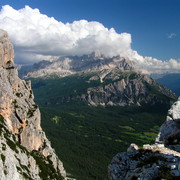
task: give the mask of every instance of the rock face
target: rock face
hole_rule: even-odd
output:
[[[180,128],[179,123],[177,123],[180,118],[180,99],[175,103],[173,104],[172,108],[168,111],[167,121],[163,124],[161,128],[158,136],[156,140],[157,143],[153,145],[145,145],[141,148],[134,144],[133,144],[128,148],[127,152],[120,153],[116,155],[113,159],[111,163],[108,167],[108,180],[131,180],[138,179],[143,180],[166,179],[180,179],[180,145],[179,136],[180,138],[179,132]]]
[[[1,170],[0,175],[1,179],[22,179],[26,178],[35,179],[43,179],[41,175],[45,174],[53,179],[66,179],[66,174],[61,161],[58,158],[55,153],[41,128],[40,123],[40,114],[38,106],[35,104],[34,99],[33,93],[31,89],[31,83],[20,79],[18,76],[17,70],[14,67],[14,55],[13,46],[9,40],[6,32],[0,29],[0,98],[0,104],[1,126],[1,160]],[[45,172],[45,167],[49,168],[49,172]],[[37,164],[41,161],[44,165],[42,168],[42,164]]]
[[[160,131],[156,140],[157,143],[164,143],[166,145],[171,145],[180,144],[180,96],[178,100],[176,103],[175,102],[169,111],[168,112],[167,118],[165,123],[161,126]]]
[[[127,71],[123,71],[119,69],[115,69],[111,70],[104,70],[99,72],[89,73],[82,73],[62,78],[56,78],[42,79],[34,80],[33,86],[36,92],[41,83],[46,94],[51,94],[51,91],[55,91],[58,95],[52,95],[48,100],[48,96],[43,105],[52,104],[58,104],[70,102],[82,102],[94,106],[132,106],[155,105],[166,105],[168,106],[173,103],[176,99],[176,97],[174,93],[159,84],[154,80],[146,76],[136,72]],[[59,83],[60,91],[56,89],[58,81]],[[50,83],[51,87],[48,85]]]
[[[2,30],[0,32],[0,67],[6,67],[4,68],[12,67],[13,63],[14,55],[14,51],[13,46],[9,41],[7,32],[6,32]]]
[[[175,94],[173,93],[169,90],[159,84],[154,80],[146,76],[136,72],[124,72],[117,70],[112,70],[114,71],[109,71],[105,73],[102,75],[100,74],[99,76],[101,83],[99,86],[88,88],[86,94],[81,95],[81,100],[87,102],[91,105],[104,105],[104,106],[108,105],[131,106],[140,106],[146,104],[169,104],[175,100],[176,98]],[[99,77],[95,78],[92,79],[96,79]]]

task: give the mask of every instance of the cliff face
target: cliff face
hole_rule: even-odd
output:
[[[154,80],[146,76],[136,72],[119,72],[119,70],[114,70],[107,73],[102,77],[102,75],[100,75],[100,79],[102,83],[99,86],[90,88],[87,89],[87,94],[83,94],[81,97],[82,100],[87,102],[92,105],[112,105],[129,106],[133,105],[136,106],[140,106],[144,104],[169,104],[175,100],[176,98],[175,94],[173,93],[169,90],[159,84]]]
[[[127,152],[119,153],[113,158],[111,163],[108,167],[108,180],[126,180],[143,179],[147,180],[160,179],[180,179],[180,128],[179,124],[180,118],[180,97],[179,100],[173,104],[171,109],[169,110],[166,122],[162,125],[158,136],[156,139],[157,144],[151,145],[145,145],[141,148],[134,144],[133,144],[128,148]]]
[[[65,171],[61,162],[56,155],[40,126],[40,114],[38,106],[34,102],[34,97],[31,88],[31,83],[20,79],[18,76],[17,70],[14,67],[14,53],[13,46],[9,40],[6,32],[0,29],[0,113],[2,122],[1,140],[7,148],[4,147],[5,151],[1,155],[1,157],[5,156],[7,152],[11,158],[5,158],[3,163],[2,163],[4,168],[6,167],[7,171],[1,171],[0,177],[4,177],[4,179],[11,179],[9,173],[14,172],[19,179],[23,179],[22,172],[16,167],[11,163],[20,164],[24,166],[29,165],[29,172],[28,176],[32,179],[41,179],[39,174],[42,170],[39,165],[36,157],[44,159],[45,164],[50,165],[53,170],[50,172],[53,174],[59,174],[59,176],[65,177]],[[20,153],[21,151],[21,146],[28,150],[21,154],[16,153],[15,153],[8,144],[8,141],[15,145],[18,143],[20,145],[17,151]],[[26,159],[25,164],[22,164],[21,160]],[[15,162],[17,155],[19,160]],[[32,152],[34,153],[34,157],[32,156]],[[14,168],[12,172],[10,168]],[[5,132],[7,135],[6,137]]]
[[[53,105],[72,102],[82,102],[89,105],[96,106],[128,106],[159,105],[168,106],[174,102],[177,98],[175,94],[170,90],[164,87],[151,78],[136,72],[128,70],[126,71],[119,69],[105,69],[105,70],[93,72],[78,73],[78,74],[60,78],[58,77],[43,79],[44,78],[32,79],[32,86],[37,96],[37,101],[39,97],[40,98],[42,105]],[[42,101],[42,98],[43,94],[45,98]],[[40,93],[41,90],[43,93]]]
[[[156,137],[156,142],[158,143],[162,143],[168,146],[173,146],[179,144],[180,144],[180,96],[178,100],[178,101],[172,105],[171,109],[168,112],[167,118],[165,123],[161,126],[160,131],[157,138]],[[180,152],[180,145],[178,151]]]

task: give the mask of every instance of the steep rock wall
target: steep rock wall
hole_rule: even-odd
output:
[[[14,66],[14,53],[13,46],[9,40],[6,32],[0,29],[0,115],[2,116],[4,123],[3,128],[6,128],[9,134],[12,134],[14,138],[13,141],[14,144],[19,143],[23,147],[25,147],[28,153],[35,152],[39,155],[36,156],[46,159],[49,158],[53,165],[54,170],[53,174],[59,172],[60,175],[66,179],[66,173],[61,162],[56,155],[44,133],[40,125],[40,112],[38,107],[35,103],[33,93],[31,87],[31,83],[20,79],[18,75],[17,71]],[[7,142],[3,138],[3,136],[0,137],[2,141]],[[16,156],[13,154],[9,150],[10,156]],[[2,178],[2,176],[6,177],[4,173],[0,175]],[[37,161],[33,158],[36,163]],[[7,175],[7,180],[9,177]],[[39,167],[38,165],[35,166]],[[11,159],[8,160],[11,161]]]

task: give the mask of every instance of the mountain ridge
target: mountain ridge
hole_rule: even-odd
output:
[[[95,106],[142,106],[145,104],[160,104],[164,103],[166,104],[170,104],[176,100],[176,95],[171,91],[162,86],[152,79],[146,76],[139,73],[126,71],[125,73],[120,70],[115,70],[111,71],[107,70],[102,70],[104,71],[93,73],[81,73],[69,76],[58,78],[60,77],[53,77],[44,79],[38,78],[32,79],[32,85],[34,89],[37,94],[41,93],[43,95],[47,94],[46,99],[46,104],[60,104],[68,102],[83,102],[90,105]],[[39,92],[35,90],[39,88]]]
[[[130,71],[134,70],[133,63],[133,62],[126,58],[121,57],[119,56],[115,56],[111,58],[105,56],[99,53],[95,52],[92,53],[87,55],[79,56],[75,56],[59,57],[57,60],[51,61],[44,60],[34,64],[35,65],[27,66],[22,66],[19,71],[22,77],[25,78],[49,77],[53,75],[55,75],[59,77],[63,77],[74,74],[78,73],[87,72],[93,72],[105,70],[119,69],[125,71]]]
[[[134,68],[134,62],[130,61],[129,59],[118,56],[115,56],[111,58],[106,57],[99,52],[94,52],[88,55],[78,56],[60,57],[59,59],[52,61],[42,61],[26,69],[21,68],[19,72],[24,78],[43,79],[52,79],[70,77],[79,77],[83,79],[83,75],[87,80],[86,86],[87,86],[86,92],[80,94],[75,88],[74,91],[78,93],[74,93],[68,97],[57,98],[57,104],[61,101],[72,100],[77,100],[96,106],[100,105],[104,106],[109,105],[116,105],[125,106],[130,105],[141,106],[142,104],[162,102],[163,97],[159,98],[160,94],[167,96],[167,99],[176,99],[176,97],[173,93],[157,83],[152,79],[144,75],[143,75]],[[85,77],[89,75],[89,80]],[[92,84],[96,84],[95,86]]]

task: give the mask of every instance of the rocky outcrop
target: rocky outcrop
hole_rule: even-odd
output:
[[[160,131],[156,140],[157,143],[162,143],[166,145],[173,145],[180,144],[180,96],[178,100],[176,103],[175,102],[169,111],[168,112],[167,118],[165,123],[161,126]],[[179,151],[180,153],[180,148]]]
[[[168,111],[167,121],[163,124],[161,128],[158,136],[156,140],[157,143],[153,145],[145,145],[141,148],[134,144],[133,144],[128,148],[127,152],[120,153],[116,155],[113,159],[111,163],[108,167],[108,180],[131,180],[138,179],[143,180],[166,179],[180,179],[180,152],[179,130],[180,128],[179,123],[175,123],[180,119],[180,99],[175,103],[173,104],[172,108]]]
[[[14,51],[13,46],[10,42],[8,38],[8,36],[7,32],[6,32],[2,30],[0,32],[0,67],[8,68],[12,67],[13,63],[14,55]]]
[[[61,161],[58,158],[55,153],[41,128],[40,123],[40,114],[38,106],[35,104],[34,99],[33,93],[31,87],[31,83],[20,79],[18,76],[17,70],[14,67],[14,55],[13,46],[9,40],[6,32],[0,29],[0,114],[2,118],[3,123],[1,131],[1,142],[6,145],[0,147],[6,149],[1,151],[1,157],[6,157],[6,154],[12,158],[5,158],[1,164],[2,168],[1,172],[0,177],[4,177],[4,179],[10,179],[13,171],[17,178],[22,179],[22,175],[27,172],[17,168],[21,165],[29,172],[27,176],[32,179],[42,179],[38,177],[40,172],[45,174],[45,172],[38,163],[41,161],[48,167],[49,165],[51,170],[51,175],[54,177],[59,174],[59,177],[65,178],[66,174]],[[18,144],[17,151],[19,154],[10,147],[12,146],[16,147],[16,144]],[[21,147],[26,148],[25,152],[21,154]],[[29,162],[30,169],[26,166]],[[23,163],[23,159],[26,160],[24,165]],[[34,156],[31,155],[34,153]],[[6,168],[9,167],[10,169]]]

